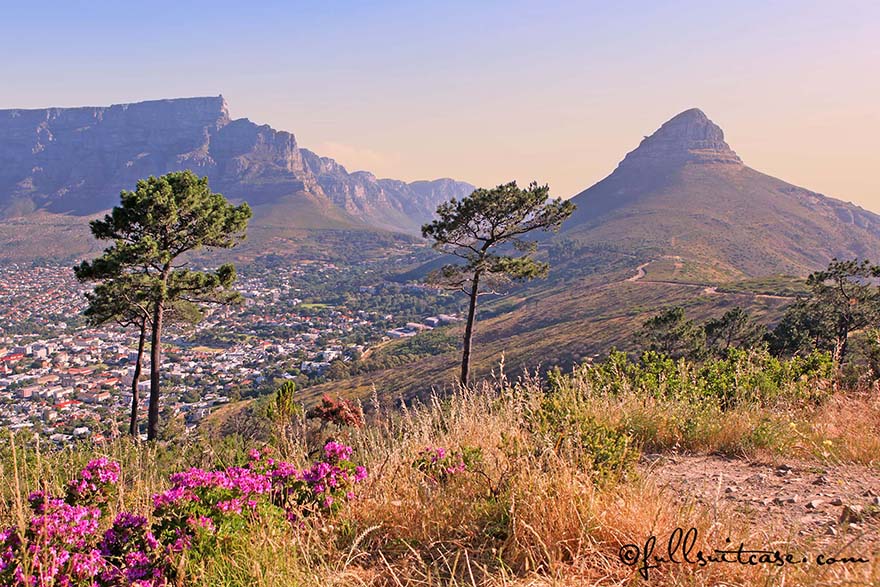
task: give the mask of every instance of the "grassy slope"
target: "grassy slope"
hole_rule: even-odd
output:
[[[88,221],[99,216],[85,217],[43,213],[37,213],[23,217],[0,220],[0,260],[15,262],[29,262],[39,258],[61,262],[77,257],[85,257],[97,254],[104,248],[90,236]]]
[[[708,504],[664,486],[652,464],[605,483],[594,477],[593,453],[567,425],[546,427],[546,382],[527,380],[517,385],[481,386],[403,414],[379,410],[363,430],[326,431],[356,447],[355,460],[369,468],[368,482],[336,518],[291,528],[257,519],[207,557],[188,561],[185,585],[270,586],[279,585],[541,585],[640,585],[636,571],[621,564],[617,554],[622,544],[642,544],[648,535],[667,536],[677,527],[700,529],[699,549],[722,545],[727,537],[754,547],[771,547],[786,552],[829,552],[869,556],[871,564],[822,568],[817,566],[667,565],[653,572],[650,585],[869,585],[880,579],[876,521],[865,521],[863,532],[840,525],[840,535],[800,534],[797,517],[762,519],[753,510],[737,508],[720,498]],[[626,386],[612,394],[579,373],[558,383],[554,396],[575,421],[631,434],[631,446],[674,456],[681,451],[703,454],[719,453],[771,464],[797,459],[817,471],[852,462],[849,473],[876,478],[876,451],[880,444],[880,406],[875,396],[838,394],[820,407],[791,397],[720,413],[712,400],[698,406],[683,398],[657,397]],[[123,463],[122,492],[110,508],[150,512],[150,495],[167,487],[167,474],[190,466],[225,467],[243,461],[245,450],[256,442],[230,438],[223,442],[135,447],[126,442],[111,443],[99,452]],[[95,453],[91,447],[40,455],[19,448],[14,462],[6,439],[0,442],[0,475],[11,481],[0,486],[0,526],[14,524],[20,498],[39,486],[57,494],[67,478]],[[445,484],[430,483],[411,465],[416,454],[426,446],[475,447],[483,453],[479,463]],[[322,435],[296,426],[290,435],[273,440],[282,457],[301,465]]]
[[[743,166],[700,164],[662,170],[620,169],[573,199],[579,209],[566,225],[562,235],[585,242],[612,242],[636,250],[650,248],[662,255],[677,255],[715,275],[726,274],[731,278],[777,274],[804,275],[825,265],[832,256],[880,258],[880,218],[854,206],[816,194]]]
[[[377,238],[388,240],[392,233],[370,227],[338,208],[304,192],[276,198],[272,203],[260,204],[253,207],[254,215],[249,225],[247,240],[231,253],[232,258],[245,261],[267,253],[333,257],[339,239],[362,241],[364,248],[373,247]],[[107,245],[96,241],[91,237],[88,226],[89,220],[104,216],[99,214],[86,217],[39,212],[30,215],[0,221],[0,261],[28,262],[38,259],[49,259],[60,262],[96,255]]]
[[[629,272],[621,271],[610,275],[592,276],[562,283],[535,284],[530,290],[486,304],[475,332],[475,373],[477,377],[488,376],[503,357],[506,371],[511,374],[554,365],[565,367],[616,347],[623,350],[632,348],[632,337],[646,319],[664,307],[678,305],[685,307],[689,316],[699,320],[718,315],[737,304],[746,307],[759,318],[769,321],[778,317],[787,300],[756,298],[752,293],[707,294],[703,288],[670,283],[643,283],[626,281]],[[329,383],[303,390],[303,397],[310,401],[326,393],[355,397],[368,395],[375,386],[381,395],[391,399],[423,394],[433,387],[442,388],[454,386],[460,354],[454,352],[425,358],[405,366],[358,376],[347,380]],[[493,316],[496,307],[504,307],[505,311]]]

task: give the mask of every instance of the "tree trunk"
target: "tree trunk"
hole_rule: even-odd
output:
[[[158,437],[159,413],[159,403],[160,387],[159,366],[161,358],[161,331],[163,324],[163,317],[164,305],[161,301],[157,301],[154,310],[151,343],[150,388],[150,393],[148,413],[148,440],[154,440]]]
[[[467,385],[469,374],[471,349],[476,308],[477,304],[480,272],[478,270],[474,275],[469,302],[469,307],[464,339],[460,379],[460,383],[463,387]]]
[[[144,350],[146,335],[147,317],[144,315],[141,325],[136,362],[132,382],[132,399],[130,420],[129,433],[132,437],[138,438],[138,428],[137,421],[139,397],[139,391],[138,387],[142,370],[142,359]]]
[[[842,361],[846,352],[848,337],[847,333],[836,337],[834,353],[833,354],[833,360],[836,369],[839,373],[842,367]]]

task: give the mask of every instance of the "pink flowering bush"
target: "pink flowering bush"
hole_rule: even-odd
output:
[[[38,587],[117,587],[132,585],[138,587],[159,587],[175,583],[177,557],[185,551],[209,556],[223,538],[241,529],[250,521],[259,519],[296,520],[306,516],[332,514],[353,497],[354,485],[366,479],[366,469],[351,462],[352,448],[335,442],[327,442],[320,460],[302,471],[286,462],[274,460],[261,451],[252,451],[247,465],[207,471],[195,468],[170,475],[170,489],[153,496],[152,523],[144,516],[128,512],[120,512],[112,522],[104,520],[106,507],[119,479],[119,464],[105,459],[92,460],[68,485],[64,500],[36,491],[29,498],[32,515],[23,533],[16,527],[0,530],[0,585]]]
[[[481,453],[479,448],[467,447],[462,447],[454,451],[441,447],[427,447],[418,452],[412,466],[422,473],[428,481],[434,484],[444,483],[459,474],[472,469],[481,459]]]
[[[300,472],[296,483],[291,486],[292,492],[286,496],[289,501],[309,513],[316,512],[334,513],[346,501],[352,498],[354,485],[366,479],[368,471],[362,466],[356,465],[350,461],[353,448],[331,441],[324,446],[324,459],[317,462],[308,469]]]
[[[68,483],[66,501],[70,503],[97,505],[106,502],[118,481],[120,470],[119,464],[102,457],[91,461],[80,472],[77,478]]]
[[[126,585],[149,587],[166,585],[168,562],[163,556],[158,543],[146,539],[146,518],[141,524],[142,541],[134,540],[131,532],[120,538],[114,538],[125,523],[122,513],[105,534],[100,531],[104,513],[100,506],[106,504],[118,481],[119,464],[105,459],[97,459],[90,462],[68,486],[65,499],[57,498],[40,491],[32,493],[28,498],[32,513],[22,536],[18,528],[9,528],[0,532],[0,584],[12,586],[67,586],[112,587]],[[122,556],[133,552],[137,558]],[[114,548],[120,553],[114,557]]]
[[[145,517],[121,511],[116,517],[111,527],[106,530],[98,547],[106,565],[101,577],[106,585],[136,585],[142,587],[165,585],[173,573],[172,561],[167,548],[163,548],[153,534]]]
[[[324,446],[322,459],[301,471],[289,463],[271,458],[263,451],[251,451],[246,466],[209,471],[194,468],[171,476],[172,488],[154,497],[155,534],[174,551],[196,547],[213,547],[216,538],[235,533],[249,520],[258,516],[283,517],[292,521],[311,515],[335,513],[347,500],[354,498],[353,487],[367,477],[366,469],[350,461],[353,448],[331,441]]]

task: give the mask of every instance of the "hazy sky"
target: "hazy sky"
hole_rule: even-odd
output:
[[[880,1],[769,1],[465,2],[240,2],[1,1],[0,9],[0,108],[96,105],[172,97],[224,94],[233,115],[294,132],[301,145],[335,158],[352,170],[367,169],[380,176],[410,180],[448,176],[488,187],[510,179],[547,181],[555,195],[570,196],[609,174],[625,153],[677,112],[697,106],[724,129],[728,141],[748,165],[791,182],[880,212]]]

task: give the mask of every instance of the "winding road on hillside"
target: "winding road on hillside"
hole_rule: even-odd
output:
[[[645,284],[658,284],[675,285],[692,288],[701,288],[704,294],[711,295],[748,296],[757,299],[788,300],[792,300],[797,299],[793,296],[745,292],[735,292],[719,291],[718,286],[707,283],[687,282],[667,280],[659,280],[645,279],[647,275],[646,268],[656,260],[653,259],[638,266],[635,274],[625,279],[626,282]]]

